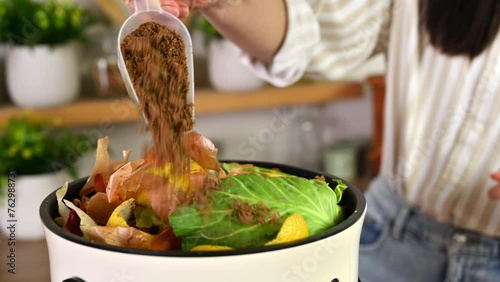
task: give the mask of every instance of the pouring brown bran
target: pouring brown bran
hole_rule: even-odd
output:
[[[152,135],[155,158],[160,165],[171,161],[173,172],[180,173],[189,169],[190,162],[183,145],[184,133],[192,130],[194,125],[193,104],[188,104],[186,97],[190,87],[185,46],[181,36],[158,23],[150,22],[143,24],[123,40],[121,44],[121,49],[127,69],[140,103],[140,108],[148,121],[147,128]]]

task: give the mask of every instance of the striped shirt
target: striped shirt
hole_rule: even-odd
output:
[[[242,60],[256,70],[258,75],[277,86],[286,86],[294,83],[304,76],[330,80],[340,79],[376,54],[384,53],[387,61],[387,90],[385,102],[384,138],[381,174],[391,182],[395,191],[418,209],[438,221],[479,232],[487,235],[500,237],[500,201],[489,200],[486,192],[496,184],[489,175],[500,170],[500,33],[492,45],[480,55],[471,60],[465,56],[446,56],[431,46],[424,31],[419,29],[418,0],[286,0],[288,13],[288,30],[283,45],[271,65],[267,66],[244,55]]]

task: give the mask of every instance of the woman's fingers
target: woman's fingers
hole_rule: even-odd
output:
[[[189,9],[188,5],[184,2],[178,2],[179,15],[177,15],[181,18],[187,17],[189,14],[190,9]]]
[[[219,2],[220,1],[214,0],[158,0],[162,9],[178,17],[183,18],[188,16],[190,12],[190,9],[202,9]],[[133,13],[136,9],[134,0],[121,0],[128,5]]]
[[[495,200],[500,200],[500,185],[498,185],[489,190],[488,196],[492,199]]]
[[[491,175],[492,179],[497,180],[495,181],[500,181],[500,171],[499,171],[495,173],[494,173]]]
[[[161,6],[163,10],[172,14],[177,17],[181,17],[180,12],[178,1],[172,0],[161,0],[160,3]]]
[[[490,189],[488,193],[488,196],[492,199],[496,200],[500,200],[500,171],[491,175],[491,178],[496,181],[498,182],[498,184]]]
[[[179,17],[182,18],[189,16],[190,10],[196,9],[200,9],[205,8],[218,2],[217,0],[176,0],[179,10]]]
[[[133,0],[122,0],[124,4],[128,5],[131,11],[134,12],[135,12],[135,6]]]

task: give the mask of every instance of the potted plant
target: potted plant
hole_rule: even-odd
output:
[[[77,165],[81,156],[95,147],[95,141],[82,134],[77,134],[68,128],[63,127],[52,121],[37,119],[33,117],[24,116],[10,119],[0,133],[0,185],[0,220],[1,232],[10,237],[13,230],[6,229],[13,223],[16,238],[20,240],[32,240],[43,239],[43,231],[39,222],[38,208],[45,197],[64,183],[77,177]]]
[[[11,45],[7,53],[6,65],[7,87],[10,97],[17,106],[24,107],[46,107],[64,104],[74,100],[78,95],[80,88],[80,71],[78,49],[78,42],[84,39],[86,29],[92,22],[90,15],[85,9],[72,1],[66,1],[50,0],[42,2],[36,2],[32,0],[2,0],[7,1],[12,20],[7,24],[7,37]]]
[[[208,48],[207,60],[209,80],[213,88],[219,91],[228,92],[233,92],[252,91],[258,89],[264,85],[264,81],[260,79],[247,67],[242,64],[240,60],[241,51],[235,44],[225,38],[203,17],[199,17],[194,28],[201,31],[204,37],[205,46]]]

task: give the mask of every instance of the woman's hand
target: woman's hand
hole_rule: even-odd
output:
[[[162,9],[180,18],[187,17],[192,9],[200,9],[204,16],[224,37],[237,45],[245,52],[255,59],[267,63],[271,63],[283,42],[287,31],[287,12],[285,0],[153,0],[159,2]],[[129,5],[132,11],[135,11],[134,0],[121,0],[125,3]]]
[[[497,172],[492,174],[491,177],[493,180],[497,181],[497,185],[493,187],[489,190],[488,196],[492,199],[496,200],[500,200],[500,171]]]
[[[172,14],[181,18],[188,16],[190,9],[202,9],[220,2],[221,1],[215,0],[158,0],[163,10],[164,10]],[[129,5],[130,9],[135,12],[134,0],[123,0],[124,3]]]

